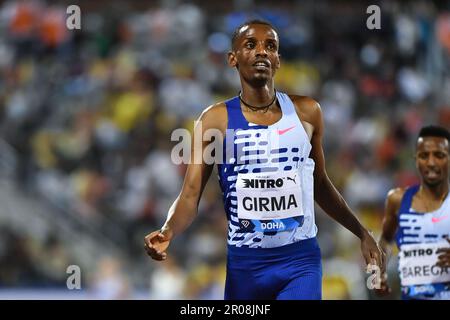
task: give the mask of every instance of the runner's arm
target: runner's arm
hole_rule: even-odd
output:
[[[322,145],[322,141],[324,129],[323,119],[321,109],[318,103],[316,101],[315,105],[310,105],[313,110],[314,131],[311,140],[312,147],[311,156],[315,162],[314,179],[314,188],[315,200],[320,207],[331,217],[353,233],[359,238],[361,239],[366,235],[367,231],[352,212],[344,199],[328,177],[325,167],[325,159]]]
[[[400,188],[396,188],[389,191],[386,198],[385,207],[385,212],[382,224],[382,233],[380,237],[379,243],[380,247],[386,255],[386,263],[389,258],[390,252],[390,246],[395,236],[398,226],[398,217],[397,215],[404,192],[404,190]],[[385,273],[385,265],[383,271]]]
[[[322,146],[322,140],[324,129],[323,119],[320,105],[312,99],[308,99],[307,105],[308,117],[314,128],[313,134],[311,140],[312,147],[311,156],[315,162],[314,179],[314,190],[315,200],[322,209],[331,217],[347,229],[356,235],[361,241],[361,251],[367,265],[376,264],[381,268],[384,262],[384,254],[380,249],[377,243],[370,232],[362,225],[349,207],[344,199],[332,183],[326,172],[324,154]]]
[[[205,186],[209,178],[213,168],[213,164],[206,164],[203,156],[205,148],[212,142],[208,141],[203,141],[202,137],[204,136],[205,131],[216,127],[217,116],[215,108],[207,108],[201,115],[196,123],[193,136],[191,142],[191,155],[180,194],[169,209],[167,218],[161,230],[164,233],[169,233],[172,237],[182,232],[192,223],[198,212],[198,205]],[[200,153],[196,149],[201,148]]]

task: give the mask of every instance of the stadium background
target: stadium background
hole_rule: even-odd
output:
[[[320,102],[326,120],[324,144],[328,173],[363,223],[379,237],[385,196],[389,188],[417,182],[412,151],[418,128],[433,122],[450,128],[450,3],[446,1],[176,1],[1,1],[0,8],[0,298],[163,299],[222,299],[226,242],[226,223],[216,178],[213,173],[200,205],[199,216],[185,234],[176,239],[170,247],[170,259],[163,264],[154,263],[144,254],[143,236],[163,224],[169,206],[178,194],[186,167],[172,165],[170,133],[176,128],[192,128],[193,121],[206,106],[237,94],[239,83],[236,71],[226,66],[226,57],[232,30],[246,19],[256,15],[273,23],[280,32],[282,67],[276,77],[276,89],[314,97]],[[324,268],[323,291],[324,299],[376,299],[368,290],[358,240],[317,208],[316,215]],[[66,7],[75,3],[81,7],[81,31],[66,29]],[[66,289],[66,267],[77,264],[81,269],[81,291]],[[381,8],[381,30],[368,30],[366,7],[377,3]],[[399,298],[395,258],[390,260],[389,275],[395,292],[388,299]]]

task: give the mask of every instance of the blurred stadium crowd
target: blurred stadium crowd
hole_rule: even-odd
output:
[[[0,153],[2,172],[0,194],[10,205],[0,208],[0,292],[21,288],[41,290],[48,288],[66,290],[66,267],[72,263],[81,266],[83,278],[82,286],[88,297],[106,298],[197,299],[222,299],[225,274],[226,221],[216,176],[212,176],[201,201],[199,215],[187,232],[172,243],[169,260],[162,264],[151,261],[143,249],[143,236],[163,224],[169,207],[178,194],[186,167],[171,163],[171,132],[177,128],[190,128],[205,106],[238,94],[239,80],[236,71],[227,66],[226,57],[232,31],[245,20],[257,16],[273,23],[279,31],[282,66],[276,77],[277,90],[315,97],[321,104],[325,119],[325,153],[329,175],[364,224],[379,235],[385,197],[389,188],[417,182],[412,147],[421,125],[432,123],[450,127],[450,3],[446,1],[381,1],[381,30],[367,30],[366,25],[368,2],[362,1],[130,1],[78,1],[81,11],[81,30],[67,30],[66,23],[68,1],[4,1],[0,6]],[[316,213],[324,270],[323,294],[326,299],[374,299],[367,286],[358,240],[317,208]],[[392,280],[397,284],[395,258],[388,269]],[[31,223],[39,205],[41,223]],[[90,247],[96,254],[89,255],[78,246]],[[20,211],[24,218],[11,224]]]

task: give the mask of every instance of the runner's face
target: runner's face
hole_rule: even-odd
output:
[[[276,71],[280,65],[278,50],[279,41],[276,32],[269,26],[261,24],[253,24],[248,26],[244,26],[240,31],[240,33],[235,42],[232,52],[229,53],[229,64],[233,67],[237,67],[241,77],[248,82],[257,85],[264,85],[274,77]]]
[[[422,137],[417,140],[416,157],[416,166],[424,183],[430,186],[434,186],[447,181],[449,176],[449,143],[447,139],[440,137]]]

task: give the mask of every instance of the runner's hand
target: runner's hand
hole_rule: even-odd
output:
[[[371,264],[379,267],[380,271],[384,269],[385,254],[380,248],[378,244],[375,240],[371,232],[366,231],[361,239],[361,250],[367,266]]]
[[[167,257],[166,249],[167,249],[173,236],[172,232],[167,230],[163,231],[159,230],[151,233],[147,235],[144,239],[145,244],[144,246],[147,253],[152,259],[159,261],[165,260]]]
[[[446,248],[442,248],[438,249],[436,253],[442,253],[442,254],[438,256],[438,261],[435,265],[442,268],[446,267],[450,267],[450,248],[448,247]],[[450,245],[450,239],[448,238],[445,239],[448,241]]]
[[[391,289],[388,283],[387,278],[387,274],[385,273],[383,273],[381,277],[381,281],[380,288],[377,289],[376,287],[375,291],[376,295],[382,297],[390,294],[391,293]]]

